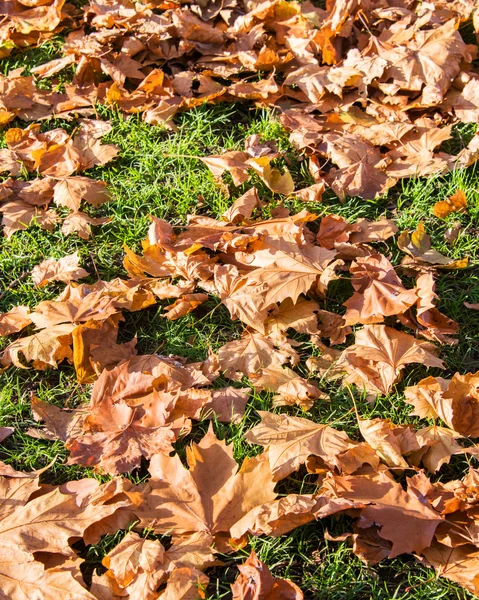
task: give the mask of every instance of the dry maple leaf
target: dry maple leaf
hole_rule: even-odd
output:
[[[364,507],[364,503],[341,498],[332,497],[329,493],[325,494],[320,492],[314,495],[299,494],[290,494],[279,499],[259,506],[253,509],[232,527],[230,531],[235,540],[239,540],[246,532],[257,536],[261,535],[280,536],[300,526],[317,519],[326,517],[350,510]]]
[[[255,208],[260,207],[260,201],[257,190],[253,187],[235,201],[231,207],[223,213],[222,218],[231,223],[236,223],[249,220]]]
[[[413,404],[415,410],[412,414],[425,418],[440,418],[453,430],[464,436],[479,437],[479,422],[478,418],[479,404],[479,373],[461,375],[457,372],[451,380],[440,378],[429,377],[420,381],[417,385],[406,388],[405,393],[406,402]]]
[[[251,376],[254,387],[259,390],[264,390],[277,393],[273,398],[273,406],[276,407],[286,405],[290,406],[297,405],[305,410],[309,410],[318,399],[325,400],[329,400],[329,396],[323,392],[310,380],[306,380],[291,369],[284,367],[272,366],[261,371],[261,375],[255,377]]]
[[[27,229],[35,220],[43,229],[52,229],[58,217],[51,211],[45,210],[52,198],[54,182],[47,179],[37,179],[30,182],[22,182],[17,180],[9,179],[0,185],[0,210],[3,214],[4,235],[8,238],[16,231]]]
[[[426,233],[423,223],[421,221],[415,231],[410,234],[406,232],[401,233],[398,239],[398,245],[400,249],[407,253],[410,257],[405,257],[402,262],[406,266],[419,269],[426,268],[457,269],[461,269],[466,267],[468,263],[468,259],[455,260],[447,258],[435,250],[431,248],[430,236]]]
[[[124,360],[129,359],[137,353],[136,346],[137,338],[121,344],[117,343],[119,331],[118,325],[119,315],[114,315],[104,321],[90,320],[78,326],[72,331],[73,351],[73,361],[78,383],[92,383],[104,369],[112,367]]]
[[[300,297],[295,304],[290,298],[285,299],[273,313],[268,318],[264,323],[266,335],[275,338],[282,339],[284,332],[291,328],[300,333],[308,333],[313,334],[318,332],[318,314],[320,311],[319,305],[313,301],[309,301],[304,298]]]
[[[37,418],[45,422],[45,429],[39,432],[34,430],[30,435],[52,439],[61,438],[70,452],[69,463],[87,465],[112,474],[127,472],[140,466],[142,456],[149,459],[161,452],[168,454],[172,451],[172,444],[180,433],[188,432],[191,427],[189,419],[217,419],[224,422],[236,421],[242,418],[250,390],[227,388],[212,390],[195,388],[199,385],[209,385],[217,376],[216,372],[205,379],[193,374],[191,370],[176,361],[152,355],[145,355],[120,361],[115,367],[104,369],[93,387],[91,400],[89,406],[82,406],[76,411],[58,409],[54,406],[36,401],[33,406]],[[207,372],[208,366],[202,365]]]
[[[393,480],[387,473],[380,471],[376,474],[369,475],[331,476],[323,481],[323,489],[333,498],[349,499],[366,505],[360,512],[360,517],[357,525],[359,529],[367,529],[375,525],[380,528],[378,532],[380,537],[392,543],[389,557],[391,558],[403,553],[420,553],[431,545],[436,529],[444,520],[440,513],[436,512],[428,500],[418,495],[414,486],[414,478],[408,478],[408,490],[404,491],[401,485]]]
[[[53,281],[60,281],[66,283],[80,279],[84,277],[88,276],[88,272],[79,266],[79,260],[78,251],[72,254],[61,258],[57,260],[52,258],[45,260],[34,267],[31,273],[33,281],[36,287],[42,287]]]
[[[182,317],[191,312],[208,299],[208,295],[200,293],[194,294],[186,294],[182,296],[171,305],[167,306],[165,310],[164,316],[170,320],[175,320]]]
[[[232,455],[232,447],[218,440],[211,429],[198,444],[192,444],[187,451],[188,470],[184,468],[178,456],[155,455],[152,459],[150,465],[149,493],[137,514],[141,519],[141,524],[149,527],[158,532],[167,532],[175,538],[180,535],[188,535],[198,532],[206,532],[215,537],[218,548],[225,547],[225,535],[234,524],[256,506],[272,500],[276,497],[272,476],[267,455],[245,459],[240,470]]]
[[[236,580],[231,586],[233,596],[233,600],[253,600],[258,597],[264,600],[284,599],[285,600],[303,600],[304,597],[301,591],[292,581],[285,579],[274,578],[265,563],[259,560],[253,550],[247,559],[246,562],[238,566],[240,574]]]
[[[466,209],[467,205],[467,199],[465,194],[463,190],[458,190],[457,192],[443,201],[439,201],[434,205],[433,210],[435,216],[441,219],[445,219],[448,215],[454,212],[462,212]]]
[[[64,206],[74,212],[79,212],[81,203],[82,199],[83,200],[94,206],[98,206],[110,199],[107,191],[105,182],[84,177],[77,176],[75,177],[66,177],[57,180],[55,184],[53,200],[57,206]]]
[[[420,450],[411,453],[408,457],[409,463],[417,465],[421,462],[429,472],[433,473],[439,470],[443,464],[448,464],[452,455],[465,454],[470,454],[477,457],[479,450],[476,446],[466,447],[461,446],[456,440],[462,438],[463,436],[451,429],[434,425],[416,431],[416,436],[421,446]]]
[[[293,192],[294,197],[304,202],[321,202],[323,194],[325,190],[325,183],[324,181]]]
[[[364,463],[368,463],[377,468],[379,460],[373,452],[368,451],[367,447],[351,440],[346,433],[337,430],[323,424],[318,424],[303,418],[280,414],[257,411],[263,421],[245,434],[245,438],[249,443],[258,444],[267,449],[271,468],[275,480],[283,479],[293,472],[299,469],[300,465],[306,463],[309,456],[320,457],[328,468],[349,474],[360,468]]]
[[[392,65],[386,69],[383,76],[385,80],[393,79],[394,83],[390,84],[381,84],[381,89],[389,94],[395,94],[399,89],[421,91],[419,102],[421,106],[428,106],[435,105],[442,100],[445,92],[450,87],[450,81],[456,77],[460,70],[460,63],[467,55],[467,48],[458,32],[455,20],[452,19],[430,31],[416,31],[407,45],[396,49],[386,49],[380,54]],[[389,41],[395,40],[393,34]]]
[[[239,379],[238,373],[241,373],[247,377],[256,376],[264,369],[275,367],[279,367],[293,357],[290,349],[282,350],[281,345],[279,350],[275,348],[275,340],[270,337],[246,330],[243,336],[238,340],[228,342],[219,349],[218,354],[218,358],[221,369],[225,371],[226,376],[232,379]]]
[[[371,199],[387,191],[396,181],[384,171],[387,163],[377,148],[367,141],[356,135],[343,135],[328,133],[323,136],[321,148],[324,154],[333,162],[338,165],[339,169],[331,169],[327,176],[326,180],[335,192],[341,199],[345,199],[346,193],[350,196],[359,196]]]
[[[166,551],[159,541],[142,538],[137,533],[129,532],[118,545],[103,558],[102,563],[108,570],[102,576],[94,575],[91,591],[94,596],[100,598],[113,598],[119,594],[123,597],[133,600],[156,600],[158,596],[157,590],[161,584],[167,581],[167,587],[163,593],[164,597],[183,598],[182,592],[186,588],[190,588],[191,598],[200,598],[193,593],[195,583],[202,587],[208,583],[208,578],[189,563],[187,551],[183,551],[183,556],[173,547],[171,551]]]
[[[40,430],[31,428],[27,430],[27,434],[38,439],[47,439],[51,440],[58,439],[65,440],[72,435],[77,435],[81,433],[82,423],[86,415],[86,411],[81,409],[76,409],[70,410],[66,409],[62,409],[56,406],[40,400],[35,396],[31,396],[31,407],[33,416],[36,422],[45,421],[45,427]]]
[[[30,324],[31,320],[29,317],[30,309],[25,306],[17,306],[5,313],[0,313],[0,337],[7,336],[20,331]]]
[[[258,320],[260,320],[263,311],[269,308],[274,304],[290,298],[295,304],[301,294],[306,294],[313,286],[315,293],[324,294],[330,281],[336,277],[334,269],[337,264],[334,261],[335,252],[312,246],[299,246],[297,242],[286,238],[278,239],[268,236],[263,240],[261,248],[248,257],[248,266],[260,267],[243,276],[242,282],[249,286],[249,293],[254,295],[257,306]],[[235,291],[229,295],[227,304],[235,301],[235,294],[244,294],[240,282]]]
[[[103,321],[115,314],[118,310],[115,305],[114,299],[104,295],[102,291],[95,291],[83,298],[73,298],[66,300],[46,301],[40,302],[31,314],[31,319],[38,329],[49,328],[64,323],[81,323],[93,320],[98,320]]]
[[[428,548],[423,551],[423,557],[421,562],[433,567],[439,576],[446,578],[458,584],[467,589],[473,594],[479,594],[479,552],[476,546],[472,545],[464,545],[454,548],[446,546],[436,541]]]
[[[75,326],[69,323],[64,323],[43,330],[30,336],[17,340],[9,345],[4,351],[1,358],[2,365],[6,366],[13,364],[18,368],[26,368],[20,360],[20,354],[23,354],[26,362],[33,362],[35,368],[44,370],[49,366],[56,368],[58,363],[67,358],[71,363],[73,359],[73,354],[71,348],[71,334]]]
[[[47,489],[35,494],[38,484],[30,474],[20,474],[20,477],[0,477],[1,496],[6,493],[11,499],[13,512],[3,513],[0,525],[0,576],[1,588],[6,597],[14,599],[39,597],[51,599],[58,598],[59,593],[68,600],[93,600],[94,596],[88,593],[82,585],[78,559],[69,544],[71,539],[85,537],[89,544],[97,542],[104,533],[115,531],[118,526],[126,526],[131,518],[129,512],[134,496],[129,497],[129,486],[116,481],[101,485],[93,480],[79,480],[70,487]],[[20,480],[18,485],[11,485],[15,478]],[[48,556],[53,558],[52,565],[48,566]],[[42,555],[47,564],[41,562]]]
[[[137,411],[124,403],[104,403],[90,416],[85,419],[82,432],[74,437],[69,437],[66,441],[66,446],[70,453],[69,464],[81,464],[96,467],[98,471],[103,471],[113,475],[128,472],[140,466],[142,456],[150,458],[157,454],[162,452],[167,454],[173,451],[172,443],[177,439],[170,427],[164,426],[146,426],[141,422],[142,410]],[[137,417],[136,412],[141,413]]]
[[[394,384],[399,378],[404,367],[414,361],[432,367],[444,368],[443,362],[435,355],[436,349],[433,344],[418,340],[412,336],[383,325],[368,325],[356,333],[355,345],[350,346],[344,351],[339,363],[347,372],[345,383],[353,383],[375,393],[388,394]]]
[[[344,317],[346,325],[378,323],[382,322],[385,316],[397,315],[404,312],[417,302],[417,296],[415,290],[406,290],[389,261],[382,255],[373,255],[363,258],[358,258],[352,264],[350,268],[352,275],[352,284],[355,291],[354,295],[343,304],[348,309]]]
[[[61,230],[65,235],[70,235],[76,232],[80,238],[88,240],[91,234],[91,225],[99,225],[104,224],[110,221],[110,218],[106,217],[99,217],[97,218],[91,217],[85,213],[79,211],[77,212],[73,212],[68,215],[63,222]]]
[[[408,468],[409,464],[403,457],[403,455],[420,450],[420,445],[413,428],[408,426],[396,426],[388,419],[363,419],[358,416],[358,423],[361,434],[369,445],[374,449],[377,454],[389,467]]]
[[[319,230],[316,235],[316,238],[320,246],[331,250],[335,248],[338,243],[344,243],[349,241],[350,237],[353,232],[360,232],[360,228],[355,224],[349,224],[342,216],[331,214],[333,215],[327,215],[321,219]]]
[[[428,272],[418,276],[416,283],[416,291],[418,296],[417,309],[417,322],[427,330],[419,333],[428,339],[432,339],[444,343],[454,343],[455,339],[452,336],[458,332],[459,326],[456,322],[440,312],[435,305],[439,297],[435,292],[435,284],[433,274]]]
[[[106,134],[112,128],[109,124],[91,120],[83,119],[74,139],[62,129],[55,129],[41,134],[39,124],[33,124],[24,130],[17,128],[10,128],[6,135],[6,142],[9,150],[15,153],[29,171],[37,170],[43,175],[55,178],[62,178],[67,177],[78,171],[85,170],[94,166],[106,164],[118,154],[118,148],[113,145],[102,145],[98,138]]]

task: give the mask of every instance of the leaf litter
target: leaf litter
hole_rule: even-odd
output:
[[[1,356],[2,368],[46,370],[70,363],[80,384],[91,384],[89,403],[61,408],[31,397],[31,407],[37,426],[27,430],[31,437],[65,442],[69,463],[89,467],[109,480],[104,483],[88,478],[53,486],[41,482],[42,471],[26,473],[0,463],[0,587],[5,598],[32,598],[166,600],[206,598],[210,568],[248,545],[250,536],[280,536],[307,523],[344,512],[353,521],[347,538],[354,552],[367,566],[406,553],[479,596],[478,503],[479,471],[472,467],[458,480],[432,478],[457,453],[478,457],[479,373],[456,373],[449,379],[431,375],[406,388],[405,396],[421,426],[356,416],[361,439],[356,441],[332,424],[319,423],[281,411],[259,411],[261,421],[243,436],[261,451],[237,464],[232,447],[215,435],[213,427],[186,448],[186,467],[172,444],[188,435],[198,420],[241,423],[252,390],[273,393],[272,407],[298,406],[304,412],[329,401],[328,388],[340,385],[374,403],[377,396],[388,396],[412,363],[444,370],[440,346],[456,343],[461,324],[439,310],[435,282],[444,270],[466,269],[469,257],[454,260],[435,251],[423,222],[413,231],[400,231],[391,219],[348,221],[336,214],[321,217],[305,209],[293,214],[283,207],[264,220],[259,192],[252,186],[219,218],[191,215],[182,228],[153,216],[140,253],[125,247],[125,278],[79,284],[87,275],[76,253],[58,259],[48,258],[31,271],[32,284],[40,288],[57,281],[66,284],[61,294],[34,307],[16,306],[0,316],[0,336],[11,337]],[[223,191],[227,172],[237,187],[258,178],[273,194],[319,204],[328,187],[343,201],[350,195],[374,200],[403,178],[428,176],[471,165],[479,158],[479,135],[455,155],[443,150],[455,123],[476,123],[479,117],[479,80],[473,65],[478,47],[463,40],[459,26],[470,21],[479,31],[479,9],[476,2],[327,1],[325,8],[281,0],[178,3],[155,0],[141,3],[92,0],[82,8],[57,0],[18,0],[0,3],[0,57],[64,34],[63,55],[35,68],[26,76],[21,68],[0,76],[0,124],[7,127],[0,168],[9,177],[0,184],[0,210],[6,238],[35,223],[50,231],[62,220],[52,205],[68,211],[61,232],[89,239],[92,227],[107,222],[83,212],[82,202],[97,207],[110,199],[106,184],[81,173],[115,160],[119,148],[101,141],[112,125],[97,118],[97,103],[113,107],[126,115],[140,112],[145,122],[175,130],[174,115],[205,103],[242,102],[273,110],[308,167],[313,184],[298,190],[277,146],[255,134],[245,140],[244,150],[199,157]],[[137,340],[117,341],[124,315],[168,300],[161,317],[180,320],[212,298],[244,326],[242,334],[195,364],[180,356],[138,353]],[[252,550],[231,587],[233,599],[302,599],[304,594],[291,580],[275,578]],[[85,581],[75,543],[92,544],[122,528],[129,533],[102,558],[103,569]],[[280,494],[275,486],[301,468],[316,479],[314,494]],[[461,189],[432,207],[439,220],[468,210],[466,194]],[[353,289],[341,313],[332,311],[327,292],[332,282],[349,278]],[[41,78],[55,78],[67,66],[75,71],[71,81],[50,90],[39,84]],[[43,131],[39,122],[52,117],[74,121],[75,128]],[[126,475],[146,465],[150,476],[135,484]],[[387,241],[396,241],[403,260],[395,267]],[[9,126],[14,120],[32,122],[24,128]],[[13,433],[10,427],[0,429],[1,441]],[[168,549],[156,536],[172,536]]]

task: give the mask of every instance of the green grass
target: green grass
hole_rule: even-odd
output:
[[[106,280],[126,274],[122,266],[124,243],[136,250],[145,236],[151,214],[184,225],[187,214],[219,215],[254,182],[261,194],[265,218],[282,201],[255,178],[238,189],[230,184],[231,198],[225,196],[202,161],[184,156],[202,156],[242,147],[245,136],[255,133],[276,141],[285,154],[298,188],[311,183],[305,164],[289,145],[288,137],[270,113],[239,105],[200,107],[174,119],[179,129],[174,133],[142,123],[139,116],[126,117],[100,106],[100,117],[111,121],[114,130],[103,140],[119,145],[119,157],[110,164],[85,173],[106,180],[113,196],[110,203],[98,209],[87,209],[92,215],[111,217],[110,223],[96,228],[90,241],[64,236],[58,229],[48,233],[35,226],[8,239],[0,238],[1,312],[20,304],[34,307],[38,302],[55,297],[64,286],[55,284],[36,290],[28,274],[34,265],[51,256],[59,258],[78,249],[84,268]],[[441,347],[441,355],[447,366],[444,376],[475,370],[479,360],[479,313],[464,308],[464,301],[479,302],[479,200],[479,172],[473,167],[443,176],[404,181],[376,202],[349,197],[342,205],[330,191],[323,203],[307,205],[308,210],[320,214],[337,213],[351,220],[361,217],[376,219],[382,216],[395,218],[401,230],[414,228],[423,221],[436,249],[454,258],[470,257],[470,267],[461,271],[442,272],[438,279],[439,308],[460,323],[459,345]],[[324,530],[336,535],[348,529],[348,519],[330,519],[304,526],[281,538],[252,538],[250,547],[225,558],[225,566],[210,570],[209,598],[229,598],[229,585],[237,575],[236,567],[253,547],[277,576],[291,577],[304,590],[306,599],[465,599],[473,596],[446,580],[438,580],[432,571],[415,563],[412,557],[400,557],[368,569],[352,554],[347,544],[324,541]],[[52,484],[94,475],[89,469],[64,464],[68,455],[61,443],[36,440],[25,433],[35,425],[30,408],[30,394],[61,406],[76,406],[88,398],[89,386],[76,384],[73,367],[63,363],[59,369],[42,372],[10,368],[0,376],[0,426],[15,426],[15,432],[0,447],[0,458],[17,469],[32,470],[52,464],[41,480]],[[159,315],[167,301],[137,313],[127,314],[120,333],[124,341],[137,334],[139,353],[177,354],[196,361],[205,358],[209,347],[215,349],[241,333],[242,324],[231,321],[226,310],[211,299],[194,313],[171,323]],[[390,418],[396,423],[420,423],[409,415],[411,407],[404,403],[403,388],[436,371],[412,364],[389,397],[381,398],[372,406],[361,400],[358,405],[361,416]],[[319,402],[304,416],[344,430],[355,439],[360,438],[350,396],[336,384],[321,384],[331,396],[331,403]],[[253,394],[242,422],[237,425],[214,424],[217,435],[233,443],[238,462],[260,451],[243,440],[243,433],[259,421],[256,410],[272,408],[269,394]],[[3,73],[22,64],[34,66],[59,55],[60,41],[53,40],[39,50],[18,53],[3,61],[0,69]],[[460,188],[467,192],[469,212],[440,221],[432,215],[432,205]],[[85,561],[86,578],[101,562],[101,558],[120,540],[122,533],[105,537],[98,545],[80,549]],[[314,477],[301,470],[279,486],[280,492],[314,492]],[[324,308],[338,312],[352,290],[348,280],[332,284]],[[461,477],[468,463],[465,457],[456,457],[440,476],[449,479]],[[188,442],[201,439],[209,424],[198,422],[189,436],[176,445],[181,457]],[[450,247],[444,239],[445,229],[458,219],[462,228],[456,243]],[[395,243],[377,245],[397,265],[402,256]],[[459,147],[470,133],[468,128],[457,131],[453,144]],[[305,207],[300,202],[287,200],[284,204],[294,212]],[[45,129],[73,124],[53,121],[42,124]],[[315,350],[306,344],[302,350],[305,356]],[[291,408],[291,414],[303,414],[300,408]],[[145,474],[141,472],[133,475],[135,481]]]

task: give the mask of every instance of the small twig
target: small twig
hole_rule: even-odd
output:
[[[437,578],[435,575],[425,581],[417,583],[417,584],[410,586],[408,586],[405,590],[406,593],[408,593],[414,589],[420,587],[437,579]]]
[[[9,284],[0,294],[0,299],[1,301],[6,294],[6,293],[21,281],[27,277],[29,273],[30,272],[23,272],[20,276]]]
[[[93,256],[91,252],[90,251],[89,255],[93,265],[95,271],[97,276],[98,280],[101,280],[100,274],[99,273]]]

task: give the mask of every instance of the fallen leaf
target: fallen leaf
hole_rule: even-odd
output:
[[[29,317],[29,308],[25,306],[16,306],[6,313],[0,313],[0,336],[7,336],[20,331],[30,324],[31,320]]]
[[[420,381],[417,385],[406,388],[405,393],[406,402],[414,405],[415,409],[413,413],[423,418],[440,418],[453,430],[464,436],[479,437],[479,427],[476,420],[476,415],[479,408],[479,374],[468,373],[464,375],[456,373],[451,380],[440,378],[429,377]]]
[[[362,462],[360,452],[355,454],[356,448],[359,452],[361,445],[353,441],[343,432],[322,424],[318,424],[303,418],[258,411],[262,421],[248,432],[244,438],[250,443],[259,444],[267,449],[271,468],[275,480],[283,479],[293,472],[299,469],[300,465],[306,463],[309,456],[320,457],[329,469],[336,469],[340,472],[351,473],[360,468],[363,463],[368,463],[377,468],[379,461],[372,453],[367,453],[365,448]]]
[[[207,532],[216,537],[218,543],[234,524],[254,507],[274,499],[274,487],[267,457],[263,456],[245,459],[240,470],[232,455],[232,449],[223,442],[218,440],[211,429],[198,444],[194,444],[188,449],[187,458],[189,470],[185,469],[177,455],[172,457],[158,454],[151,459],[150,466],[151,478],[149,482],[151,489],[138,513],[143,523],[153,527],[156,532],[166,531],[174,537],[199,532]]]
[[[462,212],[466,209],[467,205],[467,199],[465,194],[463,190],[458,190],[456,193],[449,197],[444,201],[440,201],[435,204],[433,208],[434,215],[440,219],[444,219],[450,214],[454,212]]]
[[[348,309],[344,317],[346,325],[378,323],[382,322],[385,316],[397,315],[404,312],[417,302],[416,290],[406,290],[389,261],[382,255],[373,255],[363,258],[357,258],[349,268],[352,275],[352,285],[355,290],[355,294],[343,304]]]
[[[432,343],[420,341],[409,335],[383,325],[368,325],[356,333],[356,343],[344,351],[339,363],[348,373],[344,381],[348,383],[353,383],[370,391],[387,395],[394,384],[399,378],[406,365],[416,362],[433,367],[444,368],[444,363],[435,355],[436,349]]]
[[[423,553],[424,557],[422,562],[434,567],[439,576],[444,577],[460,585],[468,590],[473,594],[479,594],[479,553],[474,545],[467,545],[456,548],[451,548],[434,541],[430,548],[425,549]]]
[[[43,262],[35,266],[31,274],[36,287],[42,287],[53,281],[58,281],[68,283],[88,276],[88,272],[79,267],[79,260],[78,251],[72,254],[61,258],[57,260],[52,258],[44,260]]]
[[[422,221],[412,234],[405,232],[401,233],[398,239],[398,244],[399,248],[408,254],[411,258],[407,257],[403,260],[403,264],[413,268],[430,267],[449,269],[461,269],[466,267],[468,263],[468,259],[455,260],[447,258],[435,250],[431,248],[430,236],[425,231]]]
[[[292,581],[285,579],[274,578],[265,564],[257,558],[256,554],[253,549],[246,562],[238,566],[240,574],[236,580],[231,586],[233,596],[233,600],[249,600],[255,598],[261,598],[265,600],[273,600],[276,598],[281,598],[285,600],[303,600],[304,597],[301,591]]]
[[[425,498],[417,497],[415,488],[412,486],[413,478],[408,478],[408,488],[406,492],[400,484],[391,479],[386,473],[380,471],[375,475],[367,475],[333,476],[323,481],[323,487],[332,498],[339,498],[364,503],[366,506],[360,510],[360,516],[357,525],[359,530],[369,528],[374,525],[379,527],[379,537],[392,543],[389,555],[389,559],[404,553],[420,553],[432,544],[436,529],[443,522],[443,518]]]

